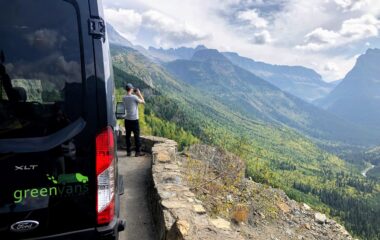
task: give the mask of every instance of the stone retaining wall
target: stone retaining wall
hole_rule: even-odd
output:
[[[201,203],[190,190],[186,184],[181,169],[180,163],[178,163],[176,158],[177,152],[177,142],[164,138],[148,136],[150,137],[142,137],[142,146],[143,150],[152,154],[152,171],[150,183],[149,198],[153,219],[156,229],[157,235],[157,239],[162,240],[191,239],[200,239],[204,240],[209,239],[238,240],[243,238],[237,233],[230,228],[230,223],[220,218],[216,219],[210,219]]]

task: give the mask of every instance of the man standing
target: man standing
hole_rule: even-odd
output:
[[[139,121],[138,104],[144,104],[145,102],[143,97],[139,89],[133,87],[132,83],[128,83],[126,86],[127,95],[123,97],[123,101],[125,106],[126,112],[125,120],[126,138],[127,152],[127,156],[131,156],[131,142],[130,140],[132,131],[134,136],[135,142],[136,151],[135,155],[136,157],[140,156],[144,156],[146,154],[141,153],[140,129],[139,125]]]

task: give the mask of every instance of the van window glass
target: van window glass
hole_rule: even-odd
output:
[[[76,12],[74,6],[68,1],[34,0],[0,0],[0,5],[2,9],[0,19],[0,139],[40,137],[49,135],[63,128],[80,117],[82,112],[82,76],[79,32]]]

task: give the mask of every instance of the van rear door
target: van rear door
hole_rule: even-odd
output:
[[[94,227],[96,223],[96,193],[95,160],[96,119],[89,118],[90,115],[97,116],[90,108],[85,108],[85,101],[93,101],[96,107],[96,99],[88,99],[88,96],[97,96],[90,92],[91,83],[86,83],[86,74],[93,66],[84,62],[88,53],[84,54],[81,31],[84,25],[80,17],[81,12],[84,8],[79,6],[74,0],[0,0],[0,159],[0,239],[11,239],[26,238],[72,231]],[[84,6],[88,1],[81,1]]]

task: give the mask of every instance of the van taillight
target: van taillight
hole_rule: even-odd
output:
[[[96,164],[97,186],[97,224],[102,225],[111,222],[114,216],[115,201],[114,197],[115,189],[115,174],[114,163],[115,146],[113,132],[112,127],[108,127],[96,136]]]

